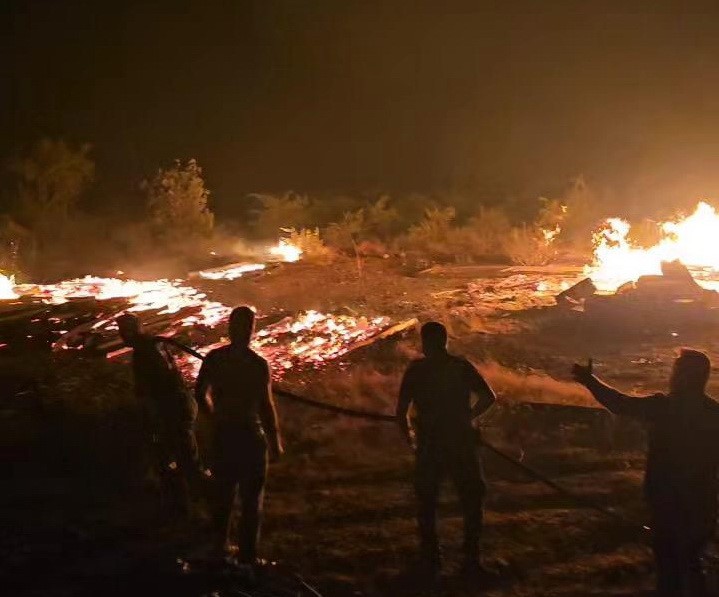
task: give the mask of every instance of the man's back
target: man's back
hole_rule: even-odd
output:
[[[190,420],[195,418],[195,405],[184,385],[182,378],[171,355],[162,343],[162,338],[141,334],[133,344],[133,368],[137,393],[152,403],[152,407],[163,420]]]
[[[222,424],[231,424],[246,427],[259,427],[262,419],[262,412],[269,395],[270,374],[267,361],[249,348],[228,346],[214,350],[208,354],[203,365],[198,382],[209,385],[212,390],[212,401],[216,419]]]
[[[420,435],[458,439],[457,434],[463,435],[471,429],[471,392],[488,392],[486,383],[473,366],[465,359],[445,352],[416,360],[411,363],[404,377],[400,393],[401,399],[414,403],[417,414],[417,430]]]

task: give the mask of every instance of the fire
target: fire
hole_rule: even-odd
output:
[[[127,310],[132,312],[155,311],[160,315],[177,313],[184,309],[193,310],[186,318],[188,325],[200,323],[213,328],[229,314],[229,307],[208,299],[206,294],[193,287],[186,285],[180,280],[170,280],[162,279],[146,281],[86,276],[84,278],[62,281],[56,284],[38,285],[20,285],[15,287],[16,292],[50,305],[60,305],[75,299],[92,298],[98,301],[106,301],[114,299],[125,299],[128,305]]]
[[[659,224],[663,238],[655,245],[648,248],[637,247],[628,237],[631,230],[629,222],[616,218],[607,220],[603,229],[594,235],[594,258],[592,264],[585,268],[585,272],[592,280],[600,291],[613,291],[626,282],[635,281],[642,275],[661,275],[661,262],[678,260],[688,267],[700,270],[706,275],[719,272],[719,214],[708,203],[700,202],[691,215]],[[703,285],[707,287],[713,286],[706,280]],[[697,282],[702,283],[701,274]]]
[[[18,298],[19,296],[15,291],[15,281],[14,276],[7,276],[0,273],[0,300],[8,300]]]
[[[558,224],[555,228],[551,229],[542,229],[542,236],[544,240],[546,245],[548,246],[553,243],[556,238],[560,233],[561,229]]]
[[[296,318],[287,317],[258,331],[251,346],[270,362],[274,379],[279,380],[290,370],[306,367],[314,368],[345,355],[360,343],[384,331],[391,323],[389,318],[385,317],[370,318],[328,314],[314,311],[299,314]],[[179,363],[185,375],[191,378],[196,376],[200,363],[192,357],[182,356]],[[225,341],[199,347],[200,354],[206,354],[211,350],[225,344]]]
[[[95,317],[86,323],[73,324],[69,331],[60,330],[65,324],[63,319],[54,316],[48,320],[56,323],[56,331],[62,334],[53,345],[56,350],[84,348],[86,340],[95,339],[88,344],[96,350],[104,350],[108,358],[118,357],[129,352],[119,342],[115,320],[118,314],[126,311],[138,313],[146,324],[150,324],[154,333],[171,336],[188,334],[194,347],[204,354],[221,343],[217,342],[225,332],[231,307],[210,299],[205,293],[182,280],[138,280],[87,276],[54,284],[15,286],[12,278],[3,277],[2,298],[27,297],[30,301],[50,305],[63,305],[75,301],[80,310],[87,308],[83,300],[89,298],[99,302],[110,301]],[[358,317],[309,311],[293,317],[286,317],[259,330],[252,346],[272,363],[274,378],[279,379],[292,369],[317,366],[340,357],[370,338],[384,331],[391,323],[387,317]],[[181,355],[180,362],[183,371],[190,377],[196,372],[199,362],[193,358]]]
[[[266,264],[240,264],[218,269],[200,271],[199,276],[204,279],[215,280],[234,280],[248,273],[262,270],[266,268]]]
[[[300,248],[290,244],[286,239],[281,239],[276,246],[270,248],[270,254],[277,257],[286,262],[294,262],[299,261],[303,252]]]

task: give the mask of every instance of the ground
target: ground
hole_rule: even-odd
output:
[[[380,259],[366,262],[360,279],[353,261],[321,267],[303,263],[279,266],[265,275],[206,285],[213,296],[227,303],[250,302],[265,312],[315,309],[389,315],[397,320],[439,318],[449,324],[453,349],[473,359],[500,393],[500,403],[483,421],[485,439],[579,495],[579,502],[561,495],[484,449],[489,488],[483,549],[487,564],[499,573],[499,584],[481,595],[498,596],[640,595],[651,586],[652,574],[641,494],[643,431],[595,409],[527,406],[527,402],[591,406],[591,399],[567,378],[571,362],[593,356],[597,371],[624,389],[648,392],[662,389],[676,344],[685,343],[707,350],[719,362],[714,323],[699,327],[663,321],[664,325],[624,322],[617,326],[551,307],[551,293],[578,276],[576,268],[503,273],[499,268],[436,268],[428,272],[414,272],[396,262]],[[9,483],[4,484],[0,507],[2,582],[15,595],[140,594],[150,590],[163,594],[211,594],[176,572],[176,558],[196,554],[207,537],[200,523],[174,529],[159,524],[152,479],[146,478],[126,370],[99,360],[72,356],[56,359],[34,353],[3,358],[4,404],[0,421],[3,452],[9,455]],[[270,470],[262,551],[266,556],[296,570],[323,595],[401,596],[430,593],[414,576],[416,542],[411,478],[412,456],[392,425],[351,420],[313,411],[280,399],[279,408],[287,445],[286,458]],[[369,347],[318,372],[289,379],[285,385],[321,400],[391,413],[402,369],[417,348],[415,335]],[[456,573],[462,521],[450,486],[442,501],[441,529],[445,550],[445,576],[440,595],[477,595],[481,592],[463,584]],[[626,524],[597,512],[581,500],[617,510]],[[17,394],[22,378],[36,380],[27,393]],[[534,291],[540,281],[549,288],[543,296]]]

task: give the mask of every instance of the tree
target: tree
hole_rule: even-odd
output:
[[[214,225],[214,215],[208,207],[209,192],[205,187],[201,168],[193,158],[184,163],[177,159],[172,167],[159,170],[151,180],[145,182],[143,186],[147,194],[147,203],[152,231],[158,239],[165,243],[179,245],[209,237],[212,233]]]
[[[95,168],[93,160],[89,156],[91,146],[85,143],[76,149],[61,140],[42,139],[35,145],[27,156],[13,161],[10,165],[10,172],[17,178],[18,192],[18,200],[17,219],[32,231],[40,246],[64,230],[83,193],[93,180]]]

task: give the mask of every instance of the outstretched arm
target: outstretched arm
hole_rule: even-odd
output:
[[[471,418],[473,419],[481,415],[489,409],[496,401],[496,394],[481,374],[477,371],[476,367],[467,361],[467,369],[471,391],[474,393],[477,399],[471,410]]]
[[[402,380],[396,411],[396,418],[402,435],[410,446],[413,446],[413,433],[409,421],[409,410],[413,401],[412,376],[411,369],[407,369]]]
[[[277,460],[283,453],[283,448],[279,429],[277,413],[272,394],[271,381],[269,366],[267,366],[267,377],[265,389],[260,404],[260,409],[259,413],[262,425],[267,437],[269,453],[272,460]]]
[[[574,364],[572,374],[575,380],[588,389],[597,401],[614,414],[642,419],[649,419],[654,415],[661,399],[657,396],[634,397],[623,393],[603,382],[593,374],[589,366]]]

